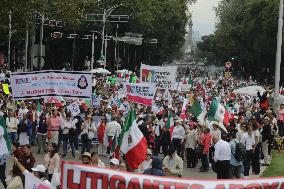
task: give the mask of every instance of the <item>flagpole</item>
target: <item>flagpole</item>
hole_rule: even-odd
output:
[[[282,42],[282,38],[283,20],[283,0],[280,0],[279,9],[278,29],[277,40],[277,48],[276,57],[275,74],[275,82],[274,99],[274,108],[275,112],[276,110],[279,106],[280,102],[279,97],[279,88],[280,78],[281,56]]]

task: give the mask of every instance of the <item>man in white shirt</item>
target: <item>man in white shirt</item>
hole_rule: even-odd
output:
[[[6,119],[6,124],[11,140],[12,143],[16,142],[18,137],[17,135],[18,125],[19,121],[18,120],[15,116],[15,113],[11,110],[9,110],[8,115],[8,117]]]
[[[121,132],[121,126],[116,120],[117,118],[116,117],[112,117],[111,120],[111,122],[107,123],[105,130],[106,135],[108,140],[108,144],[107,153],[110,154],[110,147],[112,146],[112,142],[115,136],[118,138]]]
[[[26,107],[26,105],[24,101],[21,103],[21,107],[18,111],[18,119],[21,120],[23,119],[23,115],[28,113],[29,111]]]
[[[230,162],[231,156],[231,151],[230,144],[227,142],[223,140],[216,135],[213,135],[212,138],[213,143],[215,143],[215,145],[214,160],[216,164],[215,168],[216,166],[217,179],[229,179]]]
[[[177,119],[175,122],[175,126],[172,133],[172,143],[173,147],[177,150],[177,155],[180,156],[182,144],[184,138],[185,132],[185,130],[182,125],[181,125],[183,121],[181,119]]]

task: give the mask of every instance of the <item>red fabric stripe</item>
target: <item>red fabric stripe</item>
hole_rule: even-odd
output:
[[[131,101],[142,104],[149,106],[152,106],[152,99],[149,99],[141,97],[136,96],[132,96],[128,94],[127,93],[127,97],[129,101]]]
[[[137,169],[140,164],[146,159],[147,147],[147,141],[145,137],[143,137],[139,143],[133,148],[126,153],[125,156],[126,159],[129,166],[133,169]]]
[[[223,123],[225,126],[228,126],[229,122],[229,115],[228,111],[225,111]]]

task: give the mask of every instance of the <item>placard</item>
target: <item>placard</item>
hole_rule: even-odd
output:
[[[133,84],[127,83],[129,84],[126,84],[127,97],[129,101],[135,102],[141,104],[148,106],[152,106],[154,97],[156,91],[156,87],[152,84],[145,84],[137,83]]]
[[[142,64],[141,66],[140,75],[140,81],[143,83],[151,83],[155,85],[157,89],[173,89],[174,84],[175,82],[177,70],[177,66],[163,66],[165,67],[157,66],[150,66]]]
[[[12,73],[11,78],[12,94],[15,100],[28,99],[35,99],[53,96],[68,98],[90,99],[92,90],[92,77],[91,73],[82,72],[64,71],[53,71],[52,70],[48,71],[26,72],[20,73]]]

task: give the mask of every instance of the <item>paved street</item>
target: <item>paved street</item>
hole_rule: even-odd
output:
[[[216,174],[211,170],[208,171],[210,172],[204,173],[200,173],[198,168],[200,167],[200,161],[199,164],[196,168],[186,168],[186,164],[184,164],[183,177],[186,178],[207,178],[209,179],[216,178]],[[36,152],[36,148],[34,147],[33,146],[32,151],[36,158],[36,164],[40,164],[44,162],[43,161],[44,154],[37,154]],[[60,160],[70,161],[74,161],[79,162],[81,161],[72,157],[71,152],[69,152],[66,158]],[[10,158],[8,164],[6,172],[8,172],[12,167],[12,162],[13,164],[12,158]],[[107,167],[108,165],[108,158],[100,156],[101,160],[104,162]],[[259,176],[257,175],[252,175],[248,178],[256,178]],[[263,172],[265,167],[261,167],[261,173]],[[94,151],[96,148],[94,147],[90,150]],[[1,185],[0,184],[0,189],[1,189]]]

